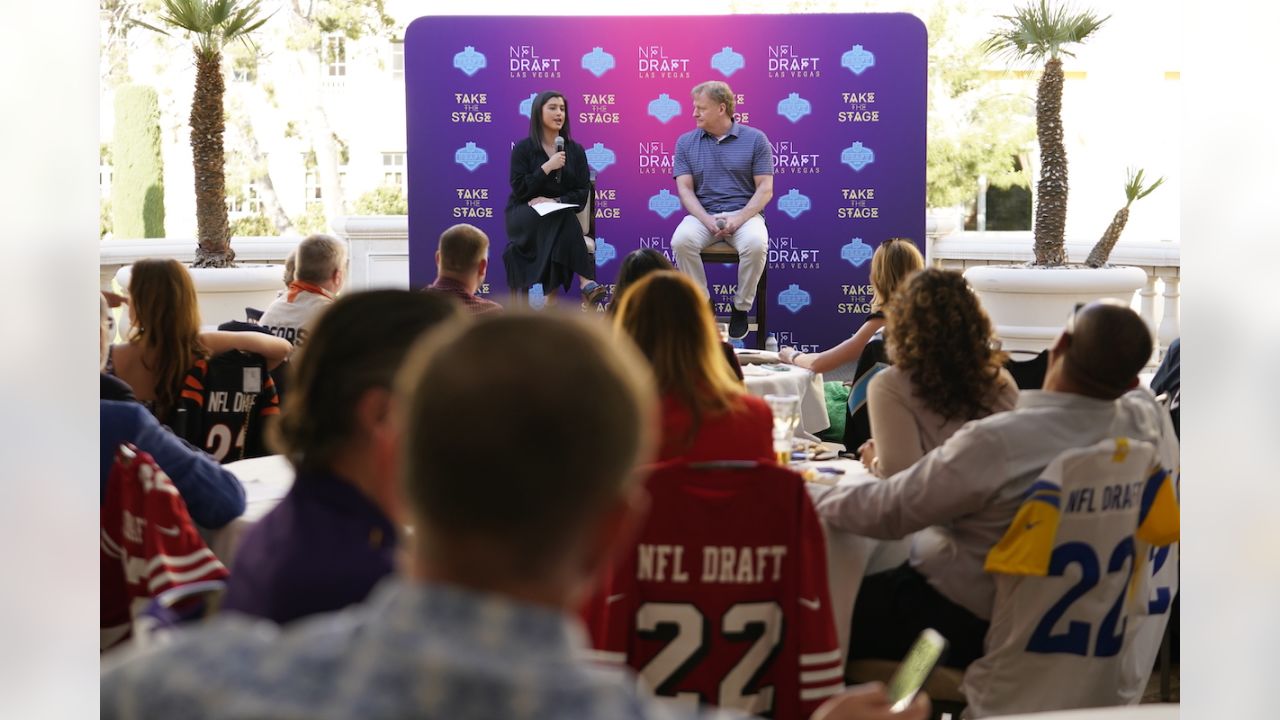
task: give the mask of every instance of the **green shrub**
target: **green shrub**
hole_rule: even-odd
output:
[[[300,217],[294,220],[294,226],[299,233],[305,236],[317,233],[332,233],[322,203],[308,203],[305,213]]]
[[[125,85],[117,88],[115,103],[115,126],[111,152],[114,165],[111,198],[113,232],[116,238],[144,238],[163,237],[165,220],[163,166],[161,152],[158,97],[155,89],[147,86]]]
[[[242,217],[231,221],[229,225],[231,237],[246,237],[275,236],[279,235],[277,228],[265,215],[257,214]]]
[[[362,195],[355,203],[355,215],[408,215],[407,200],[401,188],[397,186],[381,186]]]

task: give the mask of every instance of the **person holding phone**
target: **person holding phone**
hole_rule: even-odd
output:
[[[605,297],[605,287],[595,282],[596,267],[593,253],[588,249],[581,226],[574,213],[562,210],[543,215],[533,208],[548,201],[583,207],[589,200],[591,178],[584,148],[570,137],[569,112],[564,94],[549,90],[538,93],[531,106],[529,136],[520,140],[512,149],[510,164],[511,193],[505,212],[508,244],[503,253],[508,285],[512,290],[526,290],[539,283],[548,296],[558,287],[567,292],[576,274],[584,299],[597,304]]]

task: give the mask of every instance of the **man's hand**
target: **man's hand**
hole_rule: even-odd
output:
[[[918,694],[911,704],[902,713],[893,713],[890,709],[891,705],[882,683],[875,682],[854,687],[824,703],[812,716],[811,720],[924,720],[929,717],[931,707],[928,697],[922,692]]]
[[[724,221],[724,225],[720,232],[720,237],[732,237],[745,221],[739,212],[734,214],[722,216]]]
[[[868,471],[873,471],[873,466],[876,456],[875,439],[869,439],[859,448],[860,458],[862,463]]]
[[[532,207],[542,203],[555,202],[554,200],[546,197],[539,196],[531,199],[527,204]]]

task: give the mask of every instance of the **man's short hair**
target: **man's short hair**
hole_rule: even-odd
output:
[[[716,80],[702,82],[695,86],[691,93],[693,97],[704,94],[715,104],[725,104],[727,114],[732,118],[735,110],[735,96],[727,82]]]
[[[1151,332],[1145,322],[1132,308],[1111,299],[1090,303],[1075,313],[1070,327],[1071,343],[1067,349],[1065,361],[1069,372],[1076,382],[1085,386],[1101,397],[1119,397],[1130,388],[1143,368],[1151,359],[1153,348]]]
[[[589,523],[635,479],[637,464],[649,461],[653,446],[656,392],[645,361],[627,338],[610,334],[605,324],[547,314],[513,313],[453,323],[419,342],[396,378],[404,430],[401,455],[401,479],[428,557],[462,559],[450,550],[484,548],[485,567],[473,570],[508,580],[536,579],[563,557]]]
[[[313,234],[303,239],[298,245],[295,251],[295,267],[294,276],[296,280],[312,283],[322,283],[330,279],[335,271],[345,267],[347,256],[346,245],[342,240],[327,234]]]
[[[443,232],[439,240],[440,263],[443,270],[454,273],[467,273],[475,270],[482,259],[488,257],[489,239],[483,231],[474,225],[463,223],[452,226]]]

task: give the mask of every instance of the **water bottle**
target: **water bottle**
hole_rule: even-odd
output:
[[[765,346],[765,350],[769,352],[777,352],[779,348],[778,342],[774,334],[769,334],[766,339]]]

